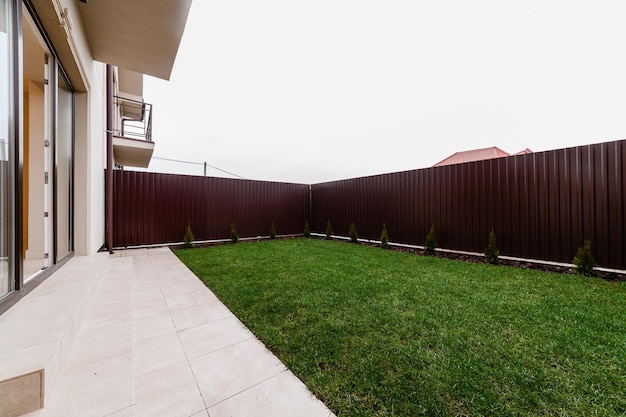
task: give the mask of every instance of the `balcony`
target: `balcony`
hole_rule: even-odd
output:
[[[154,149],[154,142],[152,142],[152,105],[144,102],[141,97],[115,96],[115,100],[116,126],[113,132],[113,153],[116,164],[123,166],[141,167],[148,168]]]

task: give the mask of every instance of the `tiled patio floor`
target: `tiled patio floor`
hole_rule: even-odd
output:
[[[324,405],[313,397],[299,379],[294,376],[167,248],[119,251],[112,255],[100,254],[89,257],[76,257],[27,297],[37,297],[41,287],[55,285],[54,280],[65,280],[64,268],[71,270],[73,263],[82,263],[81,271],[89,270],[83,263],[93,261],[93,271],[102,271],[102,276],[68,353],[64,354],[56,381],[43,409],[27,414],[32,417],[67,416],[93,417],[160,416],[203,417],[242,416],[333,416]],[[46,327],[44,318],[39,325]]]

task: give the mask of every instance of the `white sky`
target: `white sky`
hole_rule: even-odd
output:
[[[458,151],[497,145],[511,154],[527,147],[539,151],[626,138],[626,2],[562,0],[513,1],[323,0],[311,1],[271,0],[208,1],[194,0],[170,82],[145,77],[144,98],[154,105],[155,156],[206,163],[251,179],[311,183],[427,167]],[[152,160],[150,170],[202,175],[203,167]],[[227,176],[211,168],[208,175]]]

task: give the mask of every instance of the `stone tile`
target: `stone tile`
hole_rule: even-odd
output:
[[[127,408],[133,405],[134,390],[132,364],[132,353],[125,354],[70,369],[66,369],[61,372],[50,399],[40,411],[39,417],[77,416],[86,417],[102,417]]]
[[[143,295],[138,291],[134,291],[135,296],[133,306],[133,313],[135,317],[149,315],[161,312],[168,312],[169,310],[163,296],[160,291],[156,292],[152,291]]]
[[[127,250],[123,250],[117,251],[120,255],[122,257],[131,257],[133,258],[145,256],[147,255],[148,248],[139,248],[137,249]]]
[[[103,307],[112,304],[120,305],[125,304],[130,305],[132,301],[132,282],[128,282],[123,285],[112,288],[100,288],[94,298],[90,305],[90,310],[96,307]]]
[[[201,304],[212,301],[216,301],[217,297],[206,287],[204,285],[190,284],[186,284],[182,285],[178,284],[168,284],[163,284],[161,288],[169,309],[172,310],[188,307]]]
[[[210,417],[207,410],[204,410],[200,412],[191,416],[192,417]]]
[[[250,339],[191,360],[190,363],[206,405],[209,407],[227,399],[238,393],[243,391],[286,370],[284,365],[256,339]]]
[[[43,318],[36,320],[25,318],[18,318],[17,320],[4,322],[1,327],[0,334],[4,335],[0,348],[0,355],[25,349],[34,346],[46,344],[50,342],[60,342],[68,323],[68,317],[62,314],[53,315],[48,318]]]
[[[135,380],[136,393],[135,412],[136,417],[166,416],[171,417],[188,417],[205,409],[203,401],[188,363],[186,362],[140,377]]]
[[[290,372],[286,371],[230,398],[208,409],[210,417],[255,416],[290,417],[294,416],[303,417],[327,417],[335,415],[309,392],[303,383]]]
[[[179,309],[171,311],[171,316],[175,325],[178,330],[181,330],[212,322],[223,318],[234,317],[233,313],[219,301],[214,301],[194,306]]]
[[[43,369],[47,365],[52,362],[59,362],[61,355],[59,351],[60,347],[60,342],[56,341],[49,343],[31,346],[23,349],[16,350],[6,354],[0,355],[0,381],[31,372],[39,369]]]
[[[138,340],[149,338],[156,336],[174,332],[176,330],[169,312],[160,310],[148,315],[140,315],[133,320],[133,339],[137,341]]]
[[[132,324],[131,322],[114,327],[95,327],[79,331],[68,361],[65,367],[70,368],[80,366],[90,362],[99,361],[107,358],[111,358],[132,351]]]
[[[237,318],[226,318],[202,325],[180,331],[179,334],[183,347],[188,358],[191,359],[223,348],[254,337],[254,335],[241,324]]]
[[[176,331],[167,334],[141,340],[134,344],[135,360],[135,375],[139,377],[174,365],[186,361],[186,357]]]
[[[105,416],[103,417],[134,417],[135,415],[135,405],[128,407],[118,411],[112,413]]]
[[[82,330],[98,327],[114,327],[125,324],[132,320],[132,313],[130,307],[130,302],[124,301],[118,301],[116,302],[105,303],[101,305],[92,305],[89,309],[80,328]]]

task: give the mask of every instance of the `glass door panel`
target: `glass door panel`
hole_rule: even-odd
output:
[[[72,168],[73,104],[72,93],[61,76],[58,76],[57,112],[56,153],[56,211],[56,237],[57,259],[58,261],[72,251],[72,182]]]
[[[10,210],[12,198],[12,190],[11,183],[13,178],[10,174],[9,147],[10,136],[9,125],[11,101],[9,91],[9,79],[10,75],[9,64],[11,62],[9,48],[9,12],[7,0],[0,0],[0,299],[14,289],[14,280],[11,275],[9,266],[10,252],[10,240],[12,224],[10,217]]]
[[[49,266],[51,248],[49,243],[50,235],[51,197],[50,186],[51,182],[50,163],[51,116],[52,112],[50,70],[51,58],[43,40],[27,10],[24,9],[22,22],[23,34],[23,87],[24,93],[23,104],[23,148],[24,152],[23,173],[23,258],[24,283]]]

